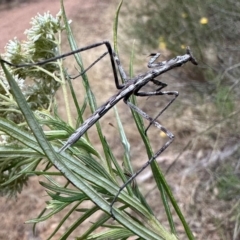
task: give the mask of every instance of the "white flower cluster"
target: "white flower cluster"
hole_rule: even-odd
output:
[[[61,23],[62,16],[60,11],[55,18],[48,12],[43,14],[43,15],[39,14],[31,20],[31,28],[25,31],[27,37],[26,41],[22,42],[15,38],[7,43],[5,50],[4,59],[14,64],[30,63],[37,62],[41,60],[53,57],[58,55],[59,42],[58,38],[65,26]],[[52,78],[52,74],[59,71],[59,66],[56,62],[52,62],[41,67],[37,66],[20,68],[9,67],[7,64],[6,67],[12,75],[12,76],[16,81],[21,89],[33,111],[49,106],[51,100],[59,86],[59,83]],[[16,102],[12,95],[7,81],[2,69],[0,71],[0,116],[8,119],[17,123],[20,123],[25,120],[18,114],[22,114],[18,110]],[[28,81],[29,86],[26,85],[25,79],[29,79],[33,81]]]

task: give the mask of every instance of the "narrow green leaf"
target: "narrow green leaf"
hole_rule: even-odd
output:
[[[117,37],[118,23],[118,19],[121,7],[123,3],[123,0],[121,0],[121,1],[118,6],[117,9],[115,16],[113,27],[113,36],[114,46],[114,50],[118,55],[118,46],[117,39],[118,41]]]
[[[76,209],[79,205],[81,202],[78,203],[74,205],[76,206],[73,206],[71,210],[62,218],[58,225],[49,237],[48,240],[49,240],[53,237],[63,224]],[[64,236],[69,236],[75,228],[70,227],[64,234]],[[63,237],[59,239],[64,239]],[[75,226],[78,227],[78,226],[79,225]]]
[[[0,147],[1,157],[2,158],[6,158],[10,157],[13,158],[24,157],[28,157],[30,156],[34,158],[39,158],[44,156],[35,151],[28,148],[20,148],[8,146],[3,146],[5,147]]]
[[[60,240],[64,240],[68,239],[69,235],[78,227],[87,219],[93,215],[93,214],[99,210],[100,209],[96,206],[93,207],[84,213],[80,218],[76,220],[64,234],[60,239]]]
[[[85,88],[85,92],[86,90],[87,97],[90,107],[92,113],[94,113],[97,107],[96,101],[94,95],[91,90],[86,73],[82,75],[83,81],[83,85]],[[63,0],[61,0],[61,8],[66,29],[69,43],[72,50],[76,50],[78,48],[72,33],[69,23],[68,23],[64,7],[63,2]],[[104,138],[99,122],[96,122],[95,126],[96,126],[99,138],[102,144],[104,153],[105,155],[105,161],[101,160],[104,162],[106,161],[107,162],[106,166],[108,167],[110,164],[110,160],[106,151],[105,144],[106,144]],[[75,54],[74,56],[82,72],[84,69],[83,64],[81,59],[80,54]],[[111,169],[109,169],[109,172],[111,172]]]
[[[25,223],[37,223],[42,222],[47,220],[51,217],[55,215],[57,213],[61,211],[69,205],[69,203],[60,203],[62,204],[58,204],[60,205],[56,207],[50,212],[44,216],[37,218],[26,221]]]
[[[36,140],[33,135],[32,135],[28,132],[22,129],[14,123],[2,118],[0,118],[0,130],[4,132],[8,135],[12,137],[22,143],[26,146],[40,153],[43,153],[42,149],[39,146]]]
[[[116,240],[122,239],[124,238],[128,238],[132,236],[134,236],[131,231],[127,230],[129,229],[121,228],[117,228],[113,229],[110,229],[104,232],[99,233],[91,235],[87,239],[105,240],[107,239]]]
[[[104,211],[109,213],[110,209],[109,207],[109,203],[96,192],[84,179],[88,179],[92,182],[106,189],[114,195],[118,192],[118,187],[112,185],[113,183],[96,175],[96,173],[92,172],[86,167],[77,163],[73,164],[76,160],[66,153],[63,153],[59,159],[60,155],[56,153],[50,144],[46,140],[44,134],[42,130],[30,109],[21,91],[13,78],[4,65],[2,61],[1,62],[2,67],[8,80],[12,91],[19,105],[19,107],[24,115],[29,126],[32,130],[39,144],[43,150],[47,158],[56,166],[58,170],[62,172],[66,177],[70,181],[78,188],[82,190],[88,197],[94,201],[94,203]],[[160,239],[158,235],[137,222],[132,220],[128,215],[118,209],[114,209],[114,213],[116,220],[132,231],[136,234],[146,239]],[[121,199],[126,201],[133,208],[138,207],[138,210],[148,216],[148,212],[139,204],[123,192],[121,195]],[[166,230],[162,233],[164,237],[169,234]],[[72,170],[77,170],[77,172],[73,172]],[[65,205],[58,208],[64,208]],[[67,155],[67,158],[63,157]]]
[[[120,135],[121,141],[124,148],[124,158],[126,159],[126,163],[127,163],[125,167],[127,167],[128,170],[132,173],[133,173],[133,170],[131,164],[129,164],[130,162],[130,145],[126,136],[123,126],[121,122],[120,117],[117,110],[117,107],[114,107],[114,110],[117,122],[118,128]]]

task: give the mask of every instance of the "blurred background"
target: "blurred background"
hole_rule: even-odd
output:
[[[160,61],[185,53],[186,46],[190,46],[194,55],[199,63],[198,67],[188,64],[178,69],[169,72],[157,78],[169,85],[165,90],[179,91],[179,97],[158,120],[175,135],[175,142],[157,159],[189,224],[197,239],[227,240],[240,238],[240,207],[239,198],[240,180],[239,176],[240,158],[239,108],[240,100],[240,2],[229,0],[214,0],[205,2],[198,0],[172,1],[153,0],[149,1],[140,0],[123,2],[119,20],[118,41],[119,53],[123,66],[127,70],[129,65],[130,53],[134,47],[134,71],[136,75],[147,70],[148,54],[161,51]],[[43,188],[38,184],[39,178],[33,177],[19,196],[18,200],[1,198],[0,211],[1,220],[0,239],[46,239],[54,228],[58,220],[58,216],[37,226],[37,236],[33,236],[31,225],[24,225],[24,221],[36,217],[46,205],[47,197]],[[114,16],[119,1],[73,0],[64,0],[67,17],[72,20],[72,29],[79,47],[104,40],[112,41],[112,28]],[[48,1],[9,0],[0,2],[0,48],[2,54],[7,41],[16,37],[24,41],[24,32],[32,18],[38,13],[49,11],[54,15],[58,13],[60,5],[58,0]],[[89,78],[99,105],[116,93],[108,57],[89,70]],[[118,110],[131,145],[134,169],[138,169],[147,159],[129,110],[123,103],[119,103]],[[151,178],[151,172],[149,168],[138,177],[138,183],[146,195],[146,199],[152,207],[156,216],[163,224],[167,221]],[[117,130],[108,124],[115,125],[113,112],[109,112],[101,121],[106,137],[111,144],[117,156],[122,157],[122,149],[119,138],[115,136]],[[155,116],[170,99],[165,95],[138,100],[138,105],[151,116]],[[149,134],[153,146],[156,151],[167,138],[151,127]],[[83,59],[86,67],[102,54],[103,49],[95,49],[83,54]],[[73,83],[79,91],[79,102],[83,99],[80,81]],[[61,92],[57,97],[59,110],[64,116],[64,108],[61,110]],[[63,37],[63,52],[70,51],[65,37]],[[178,225],[179,239],[184,239],[182,227]],[[94,130],[90,129],[90,135],[94,143]],[[90,223],[86,222],[79,231],[88,227]],[[145,90],[151,90],[151,86],[147,86]]]

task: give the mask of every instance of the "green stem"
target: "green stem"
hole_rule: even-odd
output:
[[[69,95],[68,97],[67,83],[65,79],[65,77],[63,69],[63,59],[59,59],[58,61],[60,69],[61,83],[63,94],[63,96],[65,104],[65,108],[69,125],[72,126],[73,126],[73,123],[70,108]],[[59,52],[61,53],[60,49],[61,39],[61,34],[59,31]]]

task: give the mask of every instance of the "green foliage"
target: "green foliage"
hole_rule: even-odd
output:
[[[176,109],[178,119],[182,117],[185,109],[190,106],[183,101],[190,100],[192,103],[192,112],[199,108],[203,109],[198,114],[200,119],[209,118],[205,122],[201,121],[201,124],[209,124],[209,122],[216,125],[214,130],[216,135],[218,135],[218,144],[222,140],[235,136],[236,130],[229,129],[229,116],[235,116],[230,123],[236,127],[239,120],[239,109],[236,107],[239,105],[240,93],[239,89],[240,85],[240,56],[239,52],[240,40],[240,16],[236,10],[239,9],[239,2],[223,0],[202,1],[198,0],[193,1],[189,0],[185,1],[161,1],[153,0],[149,5],[149,1],[141,0],[133,7],[129,2],[129,11],[130,15],[127,27],[129,34],[140,42],[141,52],[145,46],[164,51],[170,51],[172,55],[179,54],[185,46],[190,46],[199,62],[199,67],[192,69],[190,67],[181,71],[182,75],[178,75],[176,80],[179,84],[180,102],[181,108]],[[222,122],[220,130],[217,125],[218,120]],[[208,143],[216,146],[216,144]]]
[[[231,200],[235,198],[239,198],[240,193],[239,192],[240,186],[240,182],[239,178],[236,173],[235,174],[232,168],[230,171],[226,171],[226,170],[221,174],[225,174],[221,176],[219,176],[217,187],[218,185],[219,193],[219,197],[226,200]]]
[[[238,234],[240,226],[239,222],[240,218],[239,203],[240,189],[240,185],[239,172],[235,164],[236,163],[235,158],[237,158],[239,153],[239,149],[236,154],[235,153],[233,157],[227,159],[229,160],[225,163],[225,164],[218,167],[217,170],[214,175],[216,180],[216,184],[213,185],[217,187],[217,197],[221,199],[226,201],[226,207],[231,214],[231,222],[235,224],[234,229],[234,236],[238,236]]]
[[[216,104],[219,110],[222,111],[223,115],[227,116],[228,115],[233,112],[235,108],[234,103],[233,95],[231,95],[231,89],[230,91],[229,87],[223,87],[221,88],[220,88],[216,95]]]
[[[182,47],[191,46],[194,50],[196,57],[199,61],[205,61],[210,50],[209,54],[213,54],[212,59],[216,59],[217,56],[228,53],[229,55],[226,59],[222,59],[224,62],[222,66],[230,65],[237,60],[239,60],[239,56],[236,56],[235,52],[238,47],[240,42],[239,37],[240,31],[237,25],[239,24],[240,18],[236,11],[239,6],[239,2],[223,0],[225,1],[214,0],[206,2],[198,0],[193,1],[187,0],[161,2],[154,0],[150,2],[142,0],[137,6],[132,13],[135,24],[131,31],[138,36],[140,41],[144,44],[150,45],[151,47],[164,46],[175,54],[180,52]],[[232,56],[232,63],[229,61]]]
[[[129,21],[124,23],[129,38],[135,38],[139,43],[142,53],[149,52],[149,50],[143,51],[145,48],[157,51],[167,52],[173,55],[179,54],[185,46],[190,46],[199,63],[199,68],[189,71],[181,70],[182,75],[177,75],[176,81],[178,84],[180,107],[171,113],[171,118],[177,117],[173,121],[185,122],[184,120],[190,120],[186,125],[194,125],[189,134],[184,137],[184,141],[190,139],[183,149],[191,149],[197,156],[197,152],[206,153],[213,150],[213,153],[220,151],[224,157],[224,151],[227,147],[234,148],[239,145],[239,130],[240,78],[240,16],[239,11],[240,5],[239,1],[219,0],[204,1],[196,0],[165,1],[153,0],[151,2],[146,0],[141,0],[134,4],[129,1],[129,8],[127,12],[129,16]],[[224,199],[234,199],[239,197],[239,184],[237,171],[239,171],[239,150],[236,155],[232,156],[235,171],[222,170],[218,186],[220,192],[220,196]],[[225,166],[225,162],[230,161],[226,158],[218,165]],[[179,128],[176,127],[176,134],[181,132],[181,124]],[[187,113],[191,112],[189,119],[183,116]],[[191,145],[197,139],[199,143],[192,147]],[[239,224],[239,213],[235,225]],[[239,209],[239,201],[235,206]],[[202,146],[200,142],[206,143]],[[240,229],[238,225],[235,229]]]
[[[142,0],[137,3],[134,9],[130,2],[129,14],[131,10],[131,21],[129,21],[132,27],[128,27],[128,32],[136,39],[140,41],[141,49],[145,45],[154,49],[158,48],[163,51],[166,49],[170,50],[173,55],[179,54],[185,46],[190,46],[194,53],[200,64],[199,68],[188,74],[188,78],[204,82],[208,84],[203,90],[199,85],[199,91],[203,92],[202,97],[206,94],[218,98],[218,92],[227,87],[232,88],[231,94],[234,96],[232,102],[239,98],[239,87],[235,88],[239,83],[240,67],[239,69],[240,57],[239,51],[240,39],[239,40],[240,32],[240,16],[236,10],[239,9],[239,2],[235,1],[222,0],[202,1],[198,0],[176,1],[172,0],[168,1],[163,1],[153,0],[150,5],[148,1]]]
[[[81,106],[77,101],[75,92],[71,85],[71,81],[67,82],[68,75],[62,59],[40,67],[10,68],[1,61],[3,72],[1,76],[1,87],[0,103],[1,108],[0,129],[3,141],[0,147],[1,154],[0,163],[0,180],[1,194],[11,196],[20,192],[30,176],[35,175],[43,175],[48,182],[40,182],[45,189],[50,199],[47,203],[47,206],[37,218],[27,221],[35,224],[48,219],[57,213],[66,210],[65,215],[48,239],[52,238],[73,212],[80,212],[79,217],[66,230],[61,239],[67,239],[75,229],[96,212],[101,211],[100,217],[94,221],[87,231],[76,239],[126,239],[132,236],[137,236],[142,239],[177,239],[176,232],[171,212],[170,205],[171,203],[182,223],[189,239],[194,238],[183,216],[161,171],[155,161],[151,165],[153,172],[168,218],[171,232],[167,231],[155,217],[152,210],[138,189],[136,185],[130,186],[120,194],[118,200],[122,205],[118,208],[114,204],[114,212],[115,222],[107,223],[111,218],[109,205],[119,189],[119,177],[124,183],[127,174],[132,174],[130,156],[130,147],[116,109],[115,107],[117,123],[124,150],[124,166],[127,170],[121,168],[102,133],[100,123],[96,124],[98,135],[103,147],[104,157],[99,153],[92,144],[87,135],[83,137],[66,152],[59,154],[58,150],[62,145],[61,139],[65,139],[75,130],[72,126],[72,118],[69,108],[69,97],[66,90],[67,83],[70,88],[72,97],[78,114],[79,124],[83,121],[82,115],[88,104],[93,113],[96,107],[95,99],[88,83],[87,74],[83,75],[83,87],[86,92],[86,99]],[[27,43],[21,43],[16,40],[10,42],[7,47],[6,59],[16,64],[36,62],[42,59],[49,58],[57,55],[61,48],[61,34],[64,29],[67,33],[69,44],[73,50],[77,48],[62,2],[61,12],[55,18],[49,14],[39,15],[32,20],[32,28],[27,31],[28,39]],[[64,122],[58,115],[54,100],[55,94],[61,84],[63,91],[63,98],[65,102],[68,123]],[[133,117],[145,145],[149,158],[153,155],[149,141],[145,134],[142,120],[138,114],[134,113]],[[114,27],[114,42],[117,43],[117,23],[122,1],[117,10]],[[80,55],[75,55],[76,62],[80,69],[84,69]],[[29,90],[26,86],[24,79],[28,78],[34,82]],[[61,176],[67,184],[60,184],[56,181],[55,176]],[[86,209],[82,204],[87,201],[91,201],[92,205]],[[101,232],[97,234],[93,232],[101,227]],[[133,55],[132,55],[130,69],[132,69]],[[53,165],[58,171],[51,170]],[[41,170],[37,169],[41,163]]]

